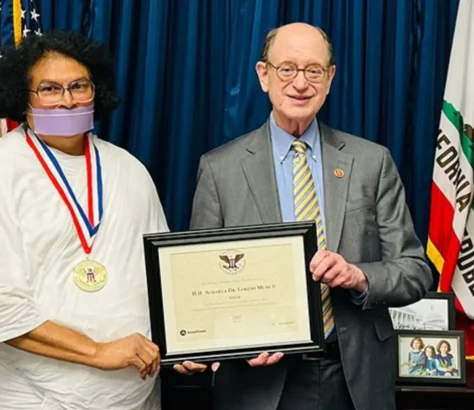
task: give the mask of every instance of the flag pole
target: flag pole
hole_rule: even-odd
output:
[[[14,38],[15,46],[18,47],[21,41],[22,37],[22,19],[21,0],[12,0],[13,4],[13,14]]]

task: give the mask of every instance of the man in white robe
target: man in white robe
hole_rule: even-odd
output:
[[[75,59],[75,54],[83,52],[87,62],[88,39],[55,34],[27,41],[14,54],[5,56],[0,64],[0,76],[8,76],[8,64],[16,64],[17,55],[26,55],[32,48],[49,50],[27,71],[31,78],[31,92],[27,104],[27,121],[9,107],[0,89],[0,114],[23,121],[23,125],[0,138],[0,409],[62,410],[66,409],[129,410],[156,410],[160,408],[158,372],[159,360],[158,348],[150,341],[151,337],[143,242],[143,234],[168,231],[166,220],[153,182],[144,166],[129,153],[89,133],[51,137],[37,132],[42,116],[34,116],[36,107],[64,113],[82,106],[92,107],[91,103],[77,103],[89,80],[88,73],[95,74],[87,65]],[[54,156],[80,206],[87,211],[91,198],[89,194],[84,147],[86,137],[96,149],[100,158],[103,215],[89,253],[85,252],[69,209],[27,140],[34,140]],[[89,258],[104,267],[104,271],[82,276],[83,284],[75,278],[74,269]],[[46,104],[55,87],[63,94],[54,108]],[[102,281],[98,290],[90,291],[87,280]],[[95,107],[105,112],[104,104],[95,96]],[[49,124],[61,129],[63,123]],[[45,79],[58,85],[45,84]]]

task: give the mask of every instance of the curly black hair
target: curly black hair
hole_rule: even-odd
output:
[[[88,69],[95,87],[95,96],[94,103],[96,120],[112,112],[119,105],[119,99],[115,91],[112,63],[103,45],[74,32],[66,31],[55,31],[49,33],[45,33],[41,36],[31,36],[24,38],[17,49],[12,48],[6,51],[0,61],[0,118],[8,118],[20,122],[25,121],[29,98],[30,71],[34,65],[49,53],[58,53],[78,61]]]

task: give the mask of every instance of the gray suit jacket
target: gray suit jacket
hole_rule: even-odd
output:
[[[370,291],[363,305],[355,303],[349,291],[339,288],[331,289],[331,295],[344,373],[356,410],[395,410],[394,395],[396,345],[388,308],[409,304],[421,299],[432,284],[432,274],[424,258],[424,251],[414,232],[412,221],[405,202],[405,193],[395,165],[387,149],[374,143],[343,133],[320,124],[324,181],[326,233],[328,249],[342,255],[347,261],[356,265],[366,274],[370,283]],[[282,222],[268,125],[268,121],[264,126],[202,156],[193,206],[191,229],[216,228]],[[243,360],[223,362],[216,376],[216,410],[276,410],[285,380],[287,364],[285,358],[275,366],[252,368]],[[333,171],[343,169],[344,176],[338,179]]]

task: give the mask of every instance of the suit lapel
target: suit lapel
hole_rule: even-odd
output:
[[[320,125],[324,189],[325,206],[324,206],[326,234],[328,249],[332,251],[337,252],[341,236],[342,228],[344,220],[345,207],[348,193],[349,183],[352,169],[353,157],[341,151],[344,145],[343,141],[339,139],[336,132],[323,124]],[[343,176],[338,172],[342,170]],[[337,171],[340,177],[336,176]]]
[[[353,157],[341,151],[344,145],[334,130],[320,123],[320,127],[322,154],[325,205],[324,209],[325,215],[327,244],[329,250],[336,251],[340,242],[350,178],[352,169]],[[281,212],[276,181],[268,122],[259,129],[247,148],[248,155],[242,161],[242,166],[249,188],[256,203],[261,220],[265,224],[282,222]],[[342,178],[338,178],[335,174],[336,169],[342,170],[344,174]]]
[[[282,221],[281,212],[278,195],[271,145],[268,122],[257,131],[256,134],[247,148],[248,156],[243,159],[242,166],[248,185],[256,203],[259,214],[264,224],[277,223]]]

